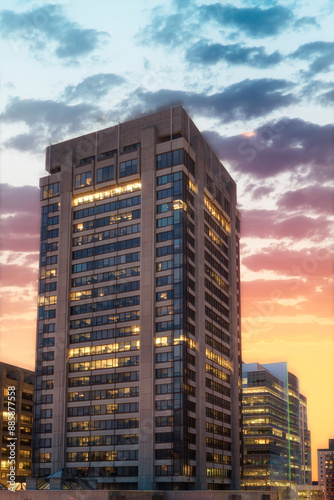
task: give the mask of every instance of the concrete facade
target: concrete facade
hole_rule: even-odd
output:
[[[184,110],[178,107],[48,147],[45,168],[50,174],[40,180],[42,214],[39,307],[37,335],[34,475],[46,476],[66,466],[73,474],[95,480],[101,489],[238,489],[240,485],[241,375],[239,242],[240,226],[235,183]]]
[[[1,446],[0,457],[0,472],[1,476],[0,481],[6,487],[11,486],[8,475],[11,471],[11,467],[15,467],[15,479],[14,483],[25,483],[25,478],[31,474],[32,466],[32,439],[33,415],[34,371],[0,362],[0,412],[1,416],[0,437]],[[15,415],[15,428],[12,435],[10,431],[9,424],[12,420],[10,413],[12,410]],[[10,443],[14,443],[14,447],[9,447]]]
[[[323,488],[325,492],[325,500],[333,500],[334,496],[334,439],[329,439],[329,445],[327,449],[317,449],[318,463],[318,482],[319,486]]]

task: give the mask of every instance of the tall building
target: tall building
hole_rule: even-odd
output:
[[[328,449],[317,449],[318,461],[318,485],[324,487],[325,491],[325,500],[334,500],[334,439],[329,439],[329,444]]]
[[[299,382],[297,377],[288,371],[287,363],[260,364],[256,363],[244,364],[242,368],[243,378],[243,460],[244,468],[243,472],[244,486],[255,489],[262,487],[312,484],[311,465],[311,451],[310,432],[307,425],[307,400],[299,391]]]
[[[16,488],[20,489],[25,481],[26,477],[31,475],[32,467],[32,447],[33,413],[34,372],[23,368],[0,362],[0,408],[2,425],[0,427],[1,454],[0,459],[1,483],[5,486],[13,487],[13,481]]]
[[[177,107],[57,144],[47,148],[46,167],[49,175],[40,180],[42,217],[37,341],[34,446],[34,473],[42,477],[65,467],[73,474],[96,480],[100,489],[238,489],[240,480],[241,392],[240,300],[239,291],[239,242],[240,220],[236,205],[236,185],[182,107]]]

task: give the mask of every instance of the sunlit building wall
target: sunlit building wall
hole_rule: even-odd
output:
[[[292,484],[311,484],[310,434],[307,428],[306,398],[299,393],[299,382],[296,376],[287,371],[287,363],[279,363],[262,365],[255,363],[243,365],[243,484],[249,488],[254,488],[268,486],[288,486]]]
[[[40,180],[42,214],[36,373],[34,445],[34,474],[44,476],[66,467],[72,474],[97,481],[100,489],[237,489],[240,483],[241,381],[239,246],[240,219],[236,206],[236,185],[184,110],[178,107],[48,147],[46,166],[49,175]]]

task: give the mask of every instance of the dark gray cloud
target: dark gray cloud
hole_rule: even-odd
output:
[[[334,64],[334,42],[315,41],[317,42],[312,42],[302,45],[294,52],[290,54],[290,58],[295,59],[299,59],[308,61],[312,61],[309,67],[309,74],[316,74],[323,72],[329,72]]]
[[[268,178],[286,171],[297,172],[313,181],[325,181],[333,177],[333,164],[334,160],[333,139],[334,125],[320,125],[297,119],[283,118],[279,120],[270,122],[256,129],[252,134],[245,135],[241,134],[229,137],[222,137],[216,132],[209,132],[205,134],[208,140],[221,159],[229,161],[237,171],[243,174],[247,173],[258,178]]]
[[[46,4],[20,13],[10,10],[4,10],[0,12],[0,36],[11,39],[22,41],[32,51],[39,53],[45,51],[46,46],[51,47],[57,57],[65,61],[74,61],[79,62],[80,58],[88,55],[94,51],[99,45],[109,37],[108,33],[99,31],[92,29],[86,29],[77,24],[66,17],[61,6],[56,4]]]
[[[125,78],[119,75],[111,73],[99,73],[86,78],[77,85],[70,85],[66,87],[63,96],[66,101],[78,100],[95,101],[103,97],[114,87],[121,85],[126,82]]]
[[[291,83],[286,80],[264,78],[253,80],[245,80],[227,87],[223,91],[210,95],[203,93],[196,93],[164,89],[154,92],[138,89],[120,105],[119,111],[127,113],[126,118],[135,114],[144,113],[172,106],[182,105],[189,110],[192,114],[206,116],[217,119],[222,123],[226,123],[236,120],[246,120],[262,116],[296,102],[296,98],[288,91],[291,87]]]
[[[29,132],[10,138],[5,145],[22,150],[39,150],[44,148],[47,143],[63,140],[70,134],[78,133],[83,130],[87,123],[91,125],[103,123],[104,117],[98,107],[91,104],[82,103],[75,105],[69,105],[65,103],[48,100],[41,100],[13,98],[7,105],[0,117],[5,123],[25,123],[29,128]]]
[[[186,53],[186,60],[193,64],[211,65],[223,61],[227,62],[234,65],[246,64],[254,67],[265,68],[275,65],[282,61],[283,56],[277,51],[268,55],[263,47],[245,47],[240,44],[223,45],[219,43],[207,43],[204,39],[190,46]]]
[[[217,22],[221,27],[231,27],[240,30],[245,34],[254,38],[258,38],[276,35],[285,29],[291,22],[294,18],[292,11],[286,7],[277,5],[264,9],[257,7],[238,8],[233,5],[223,5],[221,2],[209,5],[201,5],[199,8],[199,14],[202,22],[213,21]]]

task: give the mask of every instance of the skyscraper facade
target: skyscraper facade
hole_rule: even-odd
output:
[[[318,461],[318,484],[325,489],[325,500],[334,500],[334,439],[329,439],[329,445],[327,449],[317,449]]]
[[[261,365],[257,363],[243,364],[243,451],[244,459],[243,482],[246,487],[255,489],[261,487],[312,484],[311,467],[311,451],[310,432],[307,425],[307,400],[299,391],[299,382],[297,377],[288,371],[287,363],[277,363]]]
[[[240,218],[236,205],[236,184],[181,106],[51,146],[47,149],[46,168],[49,174],[40,181],[42,215],[37,342],[34,443],[34,473],[43,477],[65,467],[72,473],[96,481],[99,489],[238,489],[240,480],[241,376],[239,259]]]

